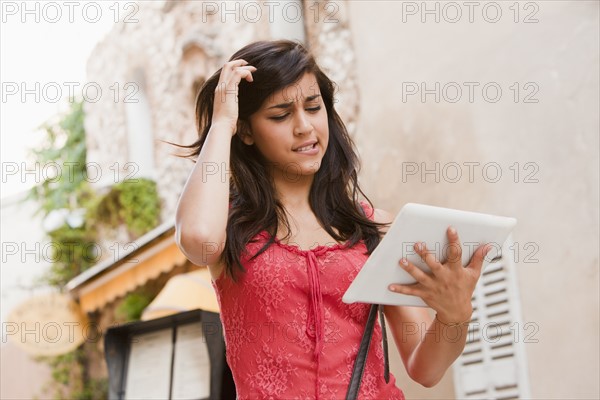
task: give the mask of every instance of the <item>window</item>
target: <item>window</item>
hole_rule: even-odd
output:
[[[531,334],[538,328],[533,324],[522,324],[520,312],[520,304],[516,282],[514,255],[510,250],[515,248],[511,235],[502,248],[501,257],[488,265],[483,272],[472,299],[474,310],[472,322],[464,351],[453,366],[456,399],[510,399],[529,398],[530,394],[525,351],[523,344],[527,341],[535,340]]]
[[[154,179],[154,136],[152,126],[152,113],[149,101],[147,95],[147,89],[146,78],[143,70],[137,68],[129,81],[133,86],[128,86],[133,89],[130,89],[126,92],[131,94],[124,100],[126,115],[126,119],[128,146],[128,161],[134,166],[124,166],[124,168],[132,177],[136,178],[140,177]]]
[[[304,5],[302,0],[284,0],[283,2],[277,3],[277,6],[273,8],[272,16],[273,20],[269,25],[270,34],[272,39],[280,39],[297,40],[302,43],[305,43],[304,12]]]

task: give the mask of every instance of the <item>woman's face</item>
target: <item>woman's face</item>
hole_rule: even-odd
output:
[[[254,144],[260,152],[270,164],[273,172],[277,171],[282,172],[283,176],[293,181],[305,175],[311,175],[318,171],[328,145],[329,134],[327,113],[316,78],[313,73],[306,73],[297,82],[281,90],[276,92],[265,100],[260,109],[250,116],[249,120],[251,135],[243,135],[242,140],[247,144]]]

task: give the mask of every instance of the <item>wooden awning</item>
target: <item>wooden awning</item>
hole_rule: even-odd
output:
[[[169,272],[175,267],[183,265],[188,261],[176,245],[174,236],[175,230],[173,221],[163,224],[141,237],[129,246],[132,250],[124,254],[117,260],[110,258],[90,268],[68,282],[66,286],[72,296],[79,299],[80,306],[84,312],[92,312],[103,307],[117,298],[123,296],[149,281],[158,278],[161,273]]]

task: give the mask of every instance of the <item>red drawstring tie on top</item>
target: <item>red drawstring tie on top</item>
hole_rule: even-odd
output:
[[[314,338],[315,342],[314,356],[316,363],[316,375],[315,398],[319,400],[320,388],[321,384],[320,379],[320,359],[324,342],[324,314],[318,267],[317,262],[316,255],[314,250],[310,250],[304,253],[307,259],[308,280],[310,289],[310,304],[306,332],[309,337]]]
[[[307,251],[307,262],[308,276],[310,291],[310,307],[308,319],[307,330],[308,336],[315,339],[315,345],[314,356],[317,361],[319,358],[323,347],[324,333],[324,316],[322,300],[322,295],[320,285],[320,280],[318,274],[318,267],[316,257],[313,251]],[[315,330],[311,329],[312,326]]]

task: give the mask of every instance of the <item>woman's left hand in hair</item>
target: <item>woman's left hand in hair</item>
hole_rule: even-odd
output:
[[[390,290],[402,294],[418,296],[430,307],[436,311],[440,319],[445,322],[462,322],[467,320],[471,317],[472,311],[471,299],[476,285],[481,274],[484,258],[491,248],[490,244],[478,246],[466,267],[462,265],[462,248],[458,233],[450,226],[447,231],[449,242],[446,260],[442,262],[436,259],[435,254],[427,249],[424,243],[416,243],[414,247],[416,252],[430,268],[431,272],[427,273],[404,258],[400,260],[399,266],[404,269],[415,279],[416,283],[407,285],[397,284],[390,285]]]

